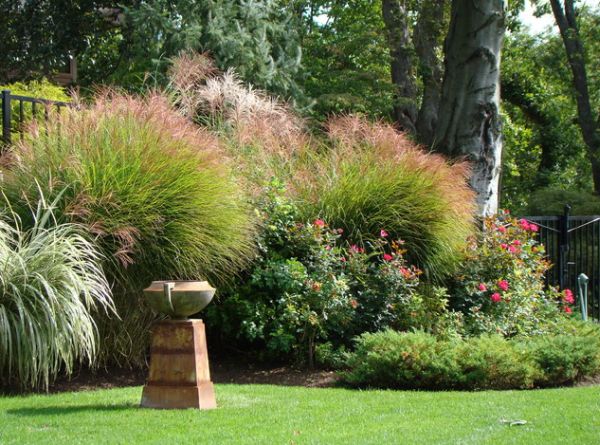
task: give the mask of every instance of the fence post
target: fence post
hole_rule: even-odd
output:
[[[2,140],[6,145],[10,145],[11,141],[11,95],[9,90],[2,90]]]
[[[565,289],[567,287],[568,279],[568,263],[569,241],[569,216],[571,208],[568,204],[564,206],[564,212],[560,220],[559,245],[559,285],[561,289]]]

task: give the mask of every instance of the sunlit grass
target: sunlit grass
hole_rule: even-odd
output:
[[[600,435],[600,387],[590,387],[527,391],[483,392],[443,392],[357,391],[342,389],[316,389],[252,385],[216,385],[218,409],[212,411],[180,410],[151,410],[138,408],[142,388],[138,387],[87,392],[0,398],[0,441],[3,445],[16,444],[181,444],[188,443],[213,444],[497,444],[596,444]],[[510,421],[525,420],[526,424],[510,426]]]

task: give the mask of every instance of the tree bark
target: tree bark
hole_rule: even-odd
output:
[[[588,85],[583,44],[580,37],[578,28],[573,0],[564,0],[564,9],[559,0],[550,0],[551,7],[561,34],[567,57],[573,76],[573,83],[575,91],[578,115],[578,123],[582,133],[583,139],[587,147],[588,156],[591,163],[594,187],[595,193],[600,194],[600,116],[595,118],[591,108]]]
[[[428,146],[433,145],[437,121],[443,74],[443,69],[440,58],[438,55],[439,43],[445,28],[444,11],[446,4],[446,0],[425,0],[421,5],[414,34],[414,43],[419,62],[419,70],[423,85],[423,96],[416,123],[417,139],[422,143]]]
[[[417,114],[416,97],[417,93],[413,62],[413,51],[410,34],[408,10],[403,0],[382,0],[382,12],[387,31],[387,37],[391,59],[391,75],[395,91],[394,117],[400,129],[414,135],[416,134],[416,124]]]
[[[434,149],[455,158],[465,158],[471,162],[471,185],[477,194],[477,204],[481,215],[489,215],[497,212],[498,204],[502,145],[499,109],[499,72],[501,50],[505,28],[505,0],[454,0],[452,4],[450,27],[445,46],[445,75],[442,88],[442,95]]]

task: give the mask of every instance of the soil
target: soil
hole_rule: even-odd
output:
[[[298,369],[286,366],[274,366],[246,363],[237,361],[213,359],[210,365],[211,376],[213,383],[252,384],[263,384],[289,386],[318,387],[329,387],[334,386],[338,383],[339,379],[335,372],[331,371]],[[81,391],[143,385],[146,377],[146,370],[137,370],[118,368],[94,370],[83,369],[69,378],[61,378],[48,388],[51,393],[70,391]]]

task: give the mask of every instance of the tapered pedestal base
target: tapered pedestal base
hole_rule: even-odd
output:
[[[210,409],[216,408],[216,403],[214,387],[210,379],[209,365],[206,341],[205,328],[202,320],[168,320],[155,323],[152,333],[151,354],[149,375],[142,394],[141,406],[150,408],[179,409],[187,408]]]

